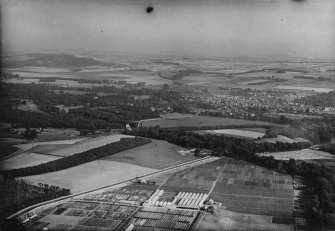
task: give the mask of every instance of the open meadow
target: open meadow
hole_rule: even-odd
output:
[[[37,165],[68,156],[102,146],[108,144],[119,141],[123,137],[129,137],[131,136],[114,134],[115,135],[102,136],[91,138],[81,138],[69,140],[63,140],[40,142],[32,142],[32,143],[13,145],[15,147],[20,149],[17,154],[7,159],[0,161],[0,169],[12,169],[25,167]]]
[[[38,175],[23,177],[21,178],[37,185],[40,182],[46,184],[56,185],[65,188],[70,189],[72,193],[76,193],[91,189],[92,189],[136,177],[140,175],[145,174],[156,171],[156,169],[143,167],[136,165],[121,162],[113,161],[109,160],[99,159],[67,169],[55,172]]]
[[[151,168],[160,169],[178,164],[196,159],[194,156],[185,156],[180,155],[177,151],[185,149],[178,146],[167,142],[167,141],[156,140],[152,140],[152,142],[148,144],[144,145],[131,149],[112,155],[103,159],[107,160],[118,161],[137,165]]]
[[[48,141],[63,140],[70,139],[79,138],[80,132],[74,129],[54,129],[46,128],[48,129],[44,129],[38,136],[39,141]]]
[[[158,124],[161,128],[174,127],[183,127],[194,126],[198,127],[207,126],[225,126],[248,125],[272,125],[272,123],[259,121],[251,121],[239,119],[234,119],[218,117],[204,116],[194,116],[190,117],[167,118],[144,120],[141,121],[140,126],[151,127],[157,126]]]
[[[79,140],[78,142],[71,144],[41,144],[37,146],[30,150],[32,151],[40,153],[61,156],[67,156],[82,152],[108,144],[119,141],[121,138],[126,137],[131,137],[127,135],[122,135],[116,134],[114,135],[100,136],[92,138],[88,138],[84,140]]]
[[[237,137],[248,138],[255,139],[263,137],[265,134],[264,132],[250,131],[235,129],[219,129],[215,130],[203,130],[195,131],[196,133],[201,134],[223,135]]]
[[[38,142],[32,142],[24,144],[14,145],[16,147],[22,150],[28,150],[40,145],[54,145],[61,144],[59,145],[70,144],[74,144],[80,141],[82,141],[86,139],[87,138],[79,138],[75,139],[59,140],[54,141]]]
[[[37,165],[51,161],[61,158],[63,157],[59,157],[55,156],[41,154],[32,152],[27,152],[12,157],[8,159],[2,160],[0,162],[0,170],[4,170],[20,168]]]

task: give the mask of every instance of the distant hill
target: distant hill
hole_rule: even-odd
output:
[[[3,62],[4,67],[21,67],[25,66],[52,67],[64,68],[71,67],[80,67],[97,65],[102,66],[110,65],[110,64],[98,61],[92,58],[86,57],[77,57],[73,55],[65,54],[29,54],[22,58],[19,56],[15,57],[15,56],[8,59],[4,59]]]
[[[204,73],[198,70],[190,69],[183,70],[173,69],[172,70],[168,69],[169,70],[164,70],[159,73],[159,75],[160,77],[172,80],[179,80],[186,76],[188,76],[194,74],[199,74]]]

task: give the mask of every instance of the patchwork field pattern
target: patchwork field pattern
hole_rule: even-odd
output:
[[[40,230],[46,227],[50,230],[126,230],[129,226],[134,230],[193,230],[197,231],[210,230],[216,231],[221,230],[270,230],[283,231],[294,229],[293,210],[293,184],[291,176],[282,174],[256,166],[246,162],[227,158],[221,158],[215,161],[171,173],[164,177],[154,185],[142,185],[134,184],[116,189],[111,189],[101,192],[76,197],[69,201],[37,213],[37,217],[25,224],[28,230]],[[157,189],[163,189],[164,193],[160,196],[159,201],[170,201],[179,192],[205,193],[216,202],[214,209],[214,214],[197,209],[184,208],[176,206],[152,205],[142,202],[147,202]]]
[[[235,227],[237,230],[245,228],[249,223],[254,225],[254,230],[290,230],[293,226],[294,222],[293,217],[293,184],[291,176],[286,175],[262,168],[243,161],[234,160],[226,158],[221,158],[220,160],[198,166],[174,173],[166,180],[161,189],[174,192],[181,191],[208,193],[210,198],[217,202],[223,203],[219,210],[224,210],[235,213],[234,217],[245,216],[258,216],[262,217],[266,220],[259,227],[256,221],[250,220],[246,222],[248,224],[240,224],[238,220],[231,223],[227,222],[232,225],[236,223],[237,226],[227,226],[228,230]],[[199,227],[210,230],[225,230],[224,226],[214,226],[210,228],[200,225]],[[218,220],[224,219],[224,216],[219,216],[217,222],[226,222]],[[204,221],[214,219],[205,216]]]
[[[221,202],[226,208],[228,210],[240,213],[264,215],[273,216],[272,223],[287,224],[293,224],[293,219],[292,215],[293,207],[293,184],[292,179],[290,176],[282,174],[263,168],[258,167],[242,161],[229,161],[220,175],[214,188],[210,196],[215,201]]]
[[[219,160],[194,167],[183,170],[175,173],[166,180],[165,184],[161,188],[165,191],[173,191],[177,192],[182,191],[202,193],[208,193],[210,190],[213,184],[216,180],[224,166],[228,161],[228,159],[222,158]]]
[[[161,208],[143,207],[136,213],[130,223],[134,225],[134,228],[131,230],[180,230],[180,231],[184,230],[188,230],[199,212],[198,210],[171,209],[165,208]]]
[[[123,230],[133,218],[134,214],[138,211],[140,203],[145,201],[154,191],[131,187],[126,187],[115,190],[96,194],[87,195],[83,197],[72,200],[65,203],[45,210],[40,212],[36,221],[28,225],[27,226],[28,230],[40,230],[46,227],[49,230]]]

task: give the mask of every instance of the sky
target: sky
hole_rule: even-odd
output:
[[[2,7],[2,38],[5,52],[42,52],[46,50],[85,52],[99,52],[140,54],[191,57],[272,57],[323,58],[335,58],[335,0],[329,0],[116,0],[0,0]],[[148,6],[152,6],[153,10],[150,14],[145,11]]]

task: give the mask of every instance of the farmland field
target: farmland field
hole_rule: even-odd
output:
[[[250,131],[234,129],[220,129],[216,130],[204,130],[196,131],[196,133],[203,134],[208,134],[225,135],[230,136],[243,137],[255,139],[263,137],[266,134],[262,132],[260,132]]]
[[[293,86],[282,85],[274,87],[277,89],[294,90],[311,91],[317,92],[320,93],[327,93],[331,91],[334,91],[335,89],[335,88],[330,88],[314,87],[307,87]]]
[[[61,140],[54,141],[40,142],[36,142],[24,144],[15,145],[15,147],[20,148],[22,150],[26,150],[30,149],[39,145],[48,145],[53,144],[51,145],[64,144],[73,144],[78,142],[81,141],[85,140],[87,138],[79,138],[75,139]]]
[[[152,126],[153,127],[158,125],[163,128],[168,127],[177,127],[198,126],[198,127],[205,126],[223,126],[246,125],[271,125],[271,123],[259,121],[252,121],[237,119],[223,118],[219,117],[203,116],[195,116],[191,117],[186,117],[172,118],[158,119],[142,120],[142,126],[148,127]]]
[[[83,191],[118,182],[124,180],[136,177],[136,176],[156,171],[156,169],[142,167],[136,165],[113,161],[101,159],[99,159],[67,169],[55,172],[32,176],[24,177],[22,179],[32,182],[34,185],[40,182],[58,186],[70,189],[72,193],[75,193]]]
[[[227,216],[227,214],[221,215],[213,215],[202,213],[198,218],[193,226],[192,231],[208,231],[231,230],[240,230],[257,231],[261,230],[272,231],[286,231],[293,230],[293,227],[288,227],[287,225],[279,224],[272,224],[272,216],[260,216],[256,217],[256,215],[248,214],[230,213],[230,216]]]
[[[106,189],[75,197],[70,201],[36,211],[38,216],[35,222],[28,223],[28,230],[32,230],[37,227],[45,227],[62,230],[77,229],[89,229],[106,228],[111,230],[123,227],[121,231],[132,224],[135,230],[147,230],[152,227],[156,227],[181,231],[190,229],[195,231],[210,230],[216,231],[221,230],[276,230],[280,231],[293,230],[293,189],[291,177],[244,162],[227,158],[221,158],[217,160],[164,175],[154,177],[150,180],[155,180],[156,186],[133,184],[120,188]],[[103,159],[63,171],[25,178],[35,183],[42,182],[44,178],[48,183],[70,188],[75,192],[78,187],[82,190],[89,189],[83,185],[100,186],[95,182],[100,181],[104,184],[116,182],[117,177],[121,180],[126,178],[135,177],[133,173],[141,174],[156,170],[133,165]],[[215,214],[200,212],[195,210],[161,207],[141,207],[141,203],[146,201],[159,186],[165,192],[159,200],[171,200],[179,192],[193,192],[209,194],[210,199],[223,203],[215,208]]]
[[[228,159],[224,158],[220,158],[222,159],[216,161],[204,164],[194,167],[179,171],[173,174],[168,179],[162,186],[161,188],[167,191],[183,191],[204,193],[208,193],[219,175],[220,172],[228,160]]]
[[[137,165],[145,167],[154,168],[159,169],[167,167],[196,159],[195,157],[191,156],[182,156],[176,151],[183,150],[183,148],[173,144],[171,144],[165,141],[156,140],[152,140],[151,143],[118,153],[105,158],[107,160],[118,161]]]
[[[44,113],[46,112],[41,111],[36,104],[35,105],[32,101],[26,100],[26,103],[24,104],[18,105],[17,109],[25,111],[37,112]]]
[[[293,158],[297,160],[319,159],[322,159],[335,160],[335,155],[333,155],[329,153],[321,151],[309,149],[301,149],[303,150],[291,151],[284,152],[268,153],[258,153],[259,156],[272,156],[276,159],[281,160],[288,160],[291,158]]]
[[[5,160],[1,160],[0,163],[0,170],[3,170],[12,169],[25,167],[37,165],[61,158],[61,157],[46,155],[30,152],[26,153],[23,153]]]
[[[149,189],[143,189],[142,187],[130,186],[126,186],[118,189],[109,189],[99,193],[91,193],[87,195],[75,197],[74,199],[57,205],[46,207],[37,211],[37,218],[32,222],[25,223],[25,227],[29,230],[36,230],[46,228],[50,230],[124,230],[130,225],[134,225],[134,230],[153,230],[153,228],[163,228],[163,230],[188,230],[191,225],[196,218],[199,212],[196,210],[190,210],[171,208],[163,208],[141,207],[140,204],[146,201],[154,191]]]
[[[234,212],[250,214],[264,215],[273,216],[274,220],[278,221],[274,223],[292,224],[293,198],[293,190],[292,179],[290,176],[278,173],[264,168],[258,167],[242,161],[231,161],[226,164],[224,169],[221,173],[211,194],[210,195],[215,201],[222,202],[226,209]]]
[[[38,135],[39,142],[40,141],[48,141],[61,140],[65,140],[71,138],[71,139],[76,138],[78,138],[80,133],[79,132],[79,131],[72,129],[44,129],[44,131]]]
[[[293,219],[292,215],[293,209],[293,190],[292,179],[290,176],[282,174],[241,161],[233,160],[226,158],[221,158],[220,160],[190,168],[175,173],[170,176],[161,187],[162,190],[174,192],[183,191],[204,193],[208,193],[210,198],[217,202],[223,203],[219,208],[219,212],[225,211],[231,214],[229,219],[224,214],[217,217],[208,215],[203,216],[194,230],[221,230],[225,227],[235,228],[238,230],[249,225],[255,230],[262,227],[266,230],[290,230],[293,226]],[[258,221],[255,221],[255,217],[259,219],[265,219],[264,223],[259,226]],[[246,219],[243,224],[239,220],[242,216]]]
[[[0,138],[0,144],[12,145],[16,144],[25,143],[27,142],[27,140],[20,138],[14,138],[8,137],[10,138],[5,137],[7,138]]]
[[[0,169],[12,169],[25,167],[37,165],[68,156],[102,146],[111,143],[118,141],[123,137],[130,137],[125,135],[111,135],[107,136],[101,136],[93,138],[81,138],[69,140],[64,140],[41,142],[36,142],[24,144],[15,145],[13,146],[22,150],[17,155],[5,160],[0,160]]]
[[[28,150],[32,152],[61,156],[67,156],[71,155],[85,151],[111,143],[119,141],[123,137],[130,137],[126,135],[120,135],[116,134],[114,135],[101,136],[93,138],[80,138],[69,140],[48,141],[46,142],[37,142],[26,144],[14,145],[23,150]]]
[[[51,146],[50,144],[44,145],[40,145],[32,149],[33,151],[42,153],[47,154],[62,156],[67,156],[86,151],[90,149],[96,148],[107,144],[119,141],[121,138],[125,137],[129,137],[131,136],[123,135],[119,135],[115,135],[101,136],[93,138],[89,138],[84,140],[81,140],[77,142],[70,145],[63,144],[61,145],[56,145],[58,144]]]

